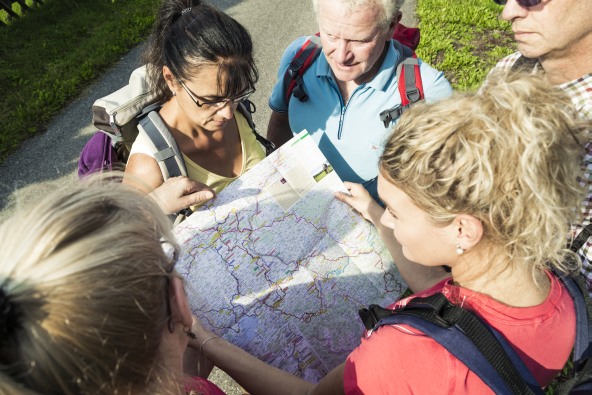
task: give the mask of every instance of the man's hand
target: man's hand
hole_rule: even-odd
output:
[[[215,192],[206,185],[192,180],[184,176],[168,178],[164,183],[149,194],[158,204],[165,213],[172,214],[178,211],[191,206],[207,202],[215,197]]]

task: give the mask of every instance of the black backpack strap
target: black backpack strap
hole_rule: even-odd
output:
[[[584,279],[580,276],[573,277],[556,274],[563,283],[568,291],[574,302],[574,306],[576,314],[577,323],[576,330],[576,341],[574,347],[574,368],[577,370],[583,361],[592,357],[592,324],[590,320],[592,316],[592,303]]]
[[[591,319],[592,315],[592,304],[585,281],[581,276],[572,277],[556,274],[563,283],[573,299],[576,316],[576,337],[573,354],[573,377],[559,384],[556,388],[556,394],[588,394],[592,393],[592,327]],[[579,249],[583,243],[579,245],[575,240],[572,245],[575,250]],[[579,234],[581,235],[590,228],[590,224]],[[581,239],[587,241],[587,235]]]
[[[252,114],[256,112],[256,107],[253,102],[249,100],[245,100],[238,103],[237,109],[245,118],[249,126],[253,132],[257,141],[264,147],[266,152],[266,157],[276,150],[275,144],[261,135],[256,131],[256,126],[253,120]]]
[[[292,93],[299,101],[305,101],[309,99],[303,83],[303,75],[308,69],[320,54],[322,51],[320,44],[320,39],[317,34],[308,38],[296,54],[290,63],[284,75],[283,82],[283,90],[286,103],[289,103]]]
[[[476,374],[496,393],[510,394],[544,394],[534,378],[514,350],[498,332],[491,328],[470,312],[452,304],[441,294],[436,294],[425,298],[413,298],[408,305],[393,312],[384,311],[376,306],[372,306],[361,314],[367,328],[372,325],[372,320],[368,321],[368,317],[380,318],[371,329],[378,330],[381,325],[406,324],[418,329],[435,340]]]
[[[584,227],[573,241],[569,247],[573,252],[577,253],[577,251],[583,247],[589,238],[592,234],[592,223]]]

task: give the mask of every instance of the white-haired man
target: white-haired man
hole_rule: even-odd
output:
[[[267,136],[278,146],[290,139],[292,135],[306,129],[314,139],[337,173],[343,180],[363,184],[376,199],[377,163],[392,124],[399,116],[393,116],[386,121],[379,115],[402,104],[401,94],[398,88],[397,66],[403,60],[403,55],[391,38],[401,16],[400,10],[403,0],[313,0],[313,5],[317,14],[322,52],[302,76],[306,99],[302,101],[293,95],[286,96],[285,72],[308,37],[302,37],[294,41],[286,50],[280,63],[277,83],[268,102],[272,110]],[[452,92],[450,85],[442,73],[419,60],[419,67],[425,100],[432,101],[449,96]]]

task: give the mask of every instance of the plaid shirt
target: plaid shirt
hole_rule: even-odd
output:
[[[589,73],[577,79],[558,86],[571,98],[575,108],[582,117],[586,119],[592,120],[592,73]],[[587,188],[587,196],[581,204],[582,216],[582,223],[574,225],[569,239],[575,238],[584,227],[591,223],[592,211],[592,139],[589,138],[584,147],[585,149],[584,160],[582,164],[583,171],[580,178],[583,186]],[[586,280],[591,295],[592,297],[592,238],[591,236],[578,252],[583,264],[582,273]],[[504,69],[511,68],[521,55],[517,52],[504,58],[496,65],[494,69]],[[539,63],[534,65],[533,72],[543,71]]]

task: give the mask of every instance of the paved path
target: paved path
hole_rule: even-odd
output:
[[[0,222],[12,211],[15,204],[41,199],[48,191],[76,181],[77,160],[82,147],[95,130],[90,123],[92,103],[97,99],[125,85],[132,70],[138,66],[139,47],[133,49],[100,77],[49,124],[46,132],[25,142],[21,148],[0,165]],[[265,133],[270,111],[267,105],[267,98],[276,79],[276,69],[284,49],[295,37],[309,34],[317,31],[316,20],[309,1],[265,0],[212,0],[211,2],[227,12],[245,25],[252,35],[255,45],[255,54],[260,74],[260,81],[253,99],[259,108],[254,117],[260,131]],[[415,1],[407,0],[403,10],[405,25],[416,26],[414,17]]]
[[[90,122],[92,105],[95,100],[116,90],[127,83],[132,70],[138,66],[138,57],[142,47],[136,47],[100,77],[49,124],[46,132],[29,140],[15,153],[0,165],[0,222],[13,211],[15,205],[41,199],[49,191],[77,181],[76,171],[78,155],[94,130]],[[261,132],[265,133],[270,111],[267,105],[267,99],[275,82],[278,63],[285,48],[296,37],[317,32],[316,19],[309,0],[288,1],[284,0],[210,0],[215,4],[245,25],[252,35],[255,45],[255,55],[260,74],[257,91],[252,99],[258,106],[255,121]],[[215,371],[211,378],[229,395],[239,395],[243,392],[233,381],[219,371]],[[409,26],[416,26],[415,11],[415,0],[407,0],[403,10],[403,23]]]

